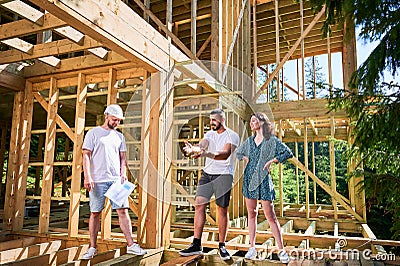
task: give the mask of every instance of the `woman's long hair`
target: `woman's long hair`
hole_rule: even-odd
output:
[[[267,141],[273,135],[275,135],[275,131],[273,126],[269,119],[268,119],[267,115],[261,112],[257,112],[252,115],[253,116],[254,116],[261,122],[265,122],[261,125],[263,136]]]

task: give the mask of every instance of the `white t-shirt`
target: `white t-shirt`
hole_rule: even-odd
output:
[[[100,126],[99,126],[88,131],[85,137],[83,145],[83,149],[89,150],[92,152],[91,163],[91,174],[92,178],[95,183],[114,181],[120,178],[120,152],[126,152],[126,145],[124,137],[121,133],[115,130],[107,130]]]
[[[238,147],[239,145],[239,137],[237,133],[226,127],[226,130],[220,134],[215,131],[209,131],[205,134],[204,139],[208,141],[208,151],[213,152],[222,151],[227,143],[229,143]],[[203,169],[206,173],[214,175],[223,174],[229,174],[233,175],[234,171],[234,154],[233,153],[225,160],[215,160],[207,157],[205,162],[205,166]]]

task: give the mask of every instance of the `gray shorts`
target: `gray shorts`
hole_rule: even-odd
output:
[[[231,191],[233,182],[233,176],[229,174],[211,175],[203,171],[197,187],[196,196],[200,196],[210,200],[211,196],[215,193],[216,203],[219,206],[224,208],[229,206],[230,196]]]
[[[104,195],[106,192],[114,182],[112,181],[108,182],[94,183],[94,187],[89,193],[89,197],[90,201],[89,203],[91,212],[100,212],[103,210],[105,203],[106,196]],[[122,209],[129,208],[129,204],[128,199],[120,206],[116,204],[112,201],[110,200],[112,207],[113,210],[118,209]]]

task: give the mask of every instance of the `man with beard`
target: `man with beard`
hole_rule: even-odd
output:
[[[122,109],[119,105],[111,104],[105,109],[105,121],[102,126],[96,127],[88,131],[85,137],[83,145],[83,155],[84,187],[89,193],[91,214],[89,220],[90,246],[87,252],[83,254],[82,259],[91,259],[96,254],[97,238],[100,226],[100,218],[105,202],[105,193],[114,182],[124,182],[127,180],[126,171],[126,145],[124,137],[120,132],[116,131],[116,128],[124,118]],[[127,241],[127,253],[131,254],[142,255],[148,253],[134,242],[132,236],[132,227],[130,218],[128,212],[129,204],[128,199],[120,206],[111,201],[112,206],[117,212],[121,229]]]
[[[225,116],[224,111],[220,109],[216,109],[211,112],[210,117],[210,122],[212,131],[207,132],[198,145],[192,145],[186,142],[183,149],[186,153],[191,154],[191,158],[206,157],[205,166],[203,169],[201,177],[198,182],[195,200],[194,237],[192,244],[186,249],[180,251],[179,254],[183,256],[188,256],[198,254],[202,254],[201,238],[206,218],[206,206],[213,194],[215,194],[219,222],[218,226],[219,232],[219,254],[222,260],[229,260],[230,256],[225,247],[225,243],[229,221],[228,214],[228,208],[233,181],[234,165],[233,153],[239,144],[239,135],[225,126]]]

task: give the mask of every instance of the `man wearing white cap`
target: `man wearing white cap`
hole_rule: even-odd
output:
[[[85,137],[83,145],[83,155],[84,187],[89,192],[91,216],[89,220],[90,246],[87,252],[83,254],[82,259],[91,259],[96,253],[97,241],[97,237],[100,227],[100,218],[105,202],[105,193],[114,182],[124,182],[127,180],[126,171],[126,145],[124,137],[121,133],[115,130],[124,117],[123,112],[120,106],[116,104],[110,104],[105,111],[105,120],[102,126],[96,127],[88,131]],[[127,253],[139,255],[143,255],[148,253],[133,241],[131,221],[128,212],[129,204],[127,199],[125,203],[120,206],[111,201],[112,209],[116,210],[118,214],[120,227],[127,241]]]

